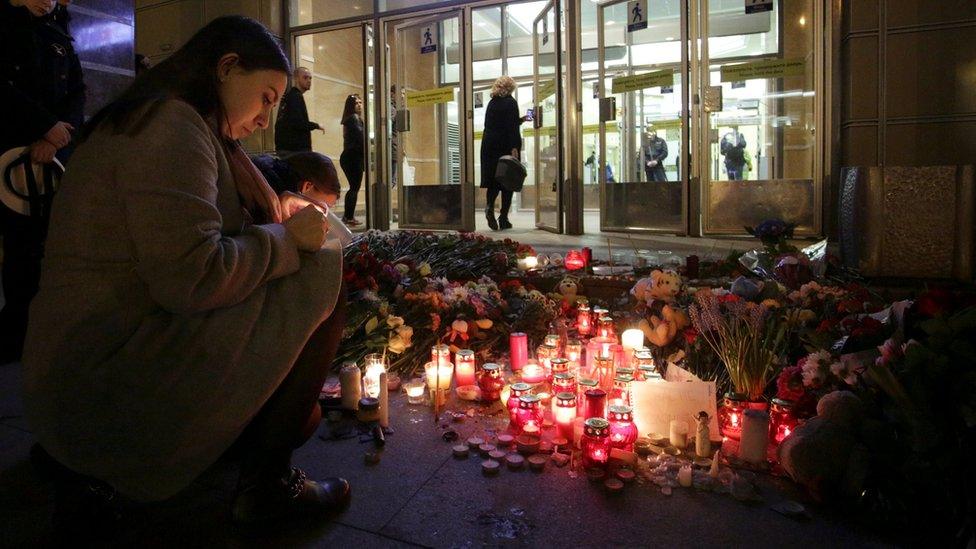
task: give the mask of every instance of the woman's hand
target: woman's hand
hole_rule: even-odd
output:
[[[285,221],[309,205],[314,205],[320,212],[328,214],[328,206],[312,200],[305,196],[288,191],[284,191],[280,196],[279,201],[281,205],[282,216]]]
[[[511,156],[515,157],[516,159],[520,159],[519,149],[515,148],[514,147],[511,151]]]
[[[326,215],[313,204],[309,204],[289,218],[283,224],[287,232],[296,242],[300,251],[310,252],[318,251],[324,243],[329,227]]]

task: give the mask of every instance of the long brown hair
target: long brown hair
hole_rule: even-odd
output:
[[[359,98],[358,94],[351,94],[346,98],[341,119],[341,122],[344,123],[348,120],[350,116],[356,115],[355,108],[356,103]]]

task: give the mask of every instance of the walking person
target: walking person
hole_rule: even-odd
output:
[[[303,95],[310,90],[312,83],[312,76],[310,70],[304,67],[297,67],[292,74],[293,85],[282,98],[278,110],[278,116],[275,125],[275,147],[278,154],[283,156],[293,152],[312,152],[311,131],[316,130],[324,131],[318,123],[310,121],[305,101]]]
[[[39,292],[32,305],[23,363],[25,415],[39,444],[64,470],[56,484],[55,525],[73,543],[119,524],[119,500],[160,501],[175,495],[229,451],[241,459],[240,477],[231,505],[234,522],[249,526],[272,525],[286,519],[340,510],[349,503],[350,485],[337,477],[315,482],[290,464],[292,452],[310,438],[322,414],[317,399],[338,347],[345,321],[341,247],[326,239],[330,228],[322,211],[297,195],[277,196],[244,152],[239,140],[268,126],[272,109],[284,92],[290,67],[276,37],[261,24],[244,16],[215,18],[170,57],[150,69],[87,123],[55,204]]]
[[[729,181],[743,179],[743,169],[746,163],[745,154],[745,150],[747,143],[743,135],[736,128],[724,135],[720,143],[720,152],[724,157],[724,163]]]
[[[69,33],[67,8],[51,0],[0,0],[0,128],[0,154],[26,146],[30,163],[49,164],[56,158],[63,163],[69,158],[73,145],[73,131],[83,123],[85,95],[81,66],[73,46],[74,41]],[[37,289],[48,224],[47,211],[31,206],[26,214],[0,203],[0,233],[3,237],[2,285],[5,303],[0,314],[0,364],[20,359],[28,320],[28,309]]]
[[[344,211],[342,221],[347,225],[353,227],[363,224],[354,218],[360,188],[365,166],[365,136],[364,125],[362,117],[363,105],[362,99],[356,93],[347,97],[344,106],[341,123],[343,130],[343,150],[340,156],[340,166],[349,184],[349,188],[344,199]]]
[[[481,180],[480,187],[486,189],[486,205],[485,214],[489,227],[493,230],[504,230],[512,227],[508,217],[512,202],[513,192],[501,188],[495,179],[496,167],[501,156],[509,155],[519,158],[522,145],[520,125],[526,119],[519,116],[518,103],[512,95],[516,89],[516,84],[511,77],[501,76],[493,83],[490,93],[491,98],[486,109],[483,136],[481,146]],[[497,220],[494,215],[495,201],[501,193],[501,206]]]

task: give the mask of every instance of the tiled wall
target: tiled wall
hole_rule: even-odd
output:
[[[845,166],[913,166],[965,164],[976,162],[976,8],[976,0],[945,0],[938,2],[919,0],[843,0],[841,59],[841,163]]]
[[[74,0],[69,7],[71,18],[70,30],[75,40],[75,47],[82,65],[84,82],[87,88],[86,117],[90,117],[127,87],[134,76],[134,8],[132,0]]]

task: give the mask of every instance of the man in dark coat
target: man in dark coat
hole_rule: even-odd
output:
[[[85,94],[80,63],[67,27],[68,16],[63,5],[57,6],[54,0],[0,0],[0,121],[0,154],[14,147],[29,146],[32,161],[46,164],[56,157],[64,163],[70,155],[72,132],[83,123]],[[28,306],[36,292],[47,224],[47,219],[33,219],[0,205],[0,231],[4,239],[2,278],[5,303],[0,315],[0,363],[19,359],[26,327]]]
[[[653,181],[666,182],[667,178],[664,166],[664,161],[668,155],[668,149],[666,141],[658,136],[656,129],[652,128],[648,130],[647,140],[638,156],[640,164],[643,166],[647,181]]]
[[[724,134],[720,144],[720,152],[724,157],[724,163],[729,180],[741,180],[743,176],[743,168],[746,164],[745,155],[746,141],[743,135],[736,130]]]
[[[312,78],[311,72],[306,67],[299,67],[294,70],[293,77],[293,87],[287,91],[281,99],[275,129],[275,141],[276,149],[279,155],[285,155],[291,152],[312,152],[311,135],[311,130],[325,131],[318,124],[309,120],[307,107],[302,95],[311,88]]]

